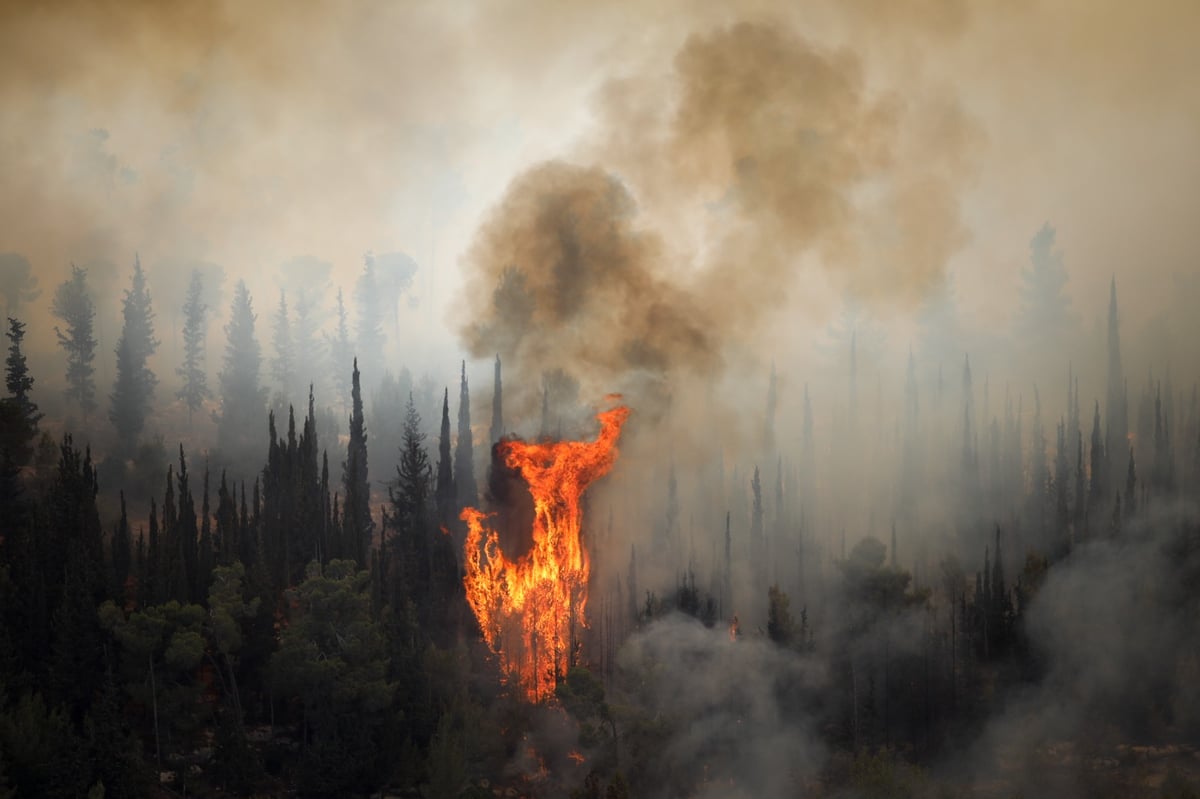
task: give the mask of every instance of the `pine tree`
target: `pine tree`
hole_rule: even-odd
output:
[[[336,300],[336,313],[337,319],[334,335],[327,340],[331,362],[335,393],[345,414],[349,409],[351,390],[351,385],[344,366],[354,358],[354,348],[350,338],[347,315],[342,292],[339,287]]]
[[[1021,306],[1018,321],[1020,331],[1029,341],[1040,342],[1048,339],[1054,340],[1070,326],[1069,300],[1064,290],[1068,279],[1061,252],[1054,249],[1056,231],[1047,222],[1031,240],[1031,266],[1022,273]]]
[[[223,370],[220,375],[221,409],[218,418],[218,445],[227,458],[235,463],[242,458],[259,457],[248,443],[257,440],[266,403],[266,390],[260,384],[261,350],[255,335],[256,316],[253,311],[252,300],[244,281],[239,281],[236,287],[229,320],[226,326],[227,344]]]
[[[294,349],[285,291],[281,290],[278,309],[274,321],[272,342],[275,355],[270,362],[270,370],[278,388],[287,403],[294,399],[294,392],[296,388],[296,353]]]
[[[323,366],[324,353],[319,335],[320,325],[323,311],[319,304],[321,293],[309,290],[301,289],[296,292],[296,299],[294,305],[295,321],[291,328],[293,348],[297,355],[296,366],[297,387],[302,390],[305,385],[312,387],[317,394],[321,395],[325,386],[325,378],[328,372]]]
[[[395,485],[388,488],[392,507],[390,518],[395,532],[393,548],[398,565],[398,577],[404,596],[423,609],[422,615],[427,618],[432,603],[431,590],[434,579],[434,550],[430,534],[432,514],[429,501],[433,488],[432,468],[424,444],[424,435],[421,431],[421,421],[410,393],[407,406],[400,454]]]
[[[504,429],[502,403],[502,388],[501,361],[498,354],[495,359],[494,372],[494,382],[492,408],[492,418],[489,436],[491,445],[495,445],[504,435]]]
[[[444,392],[441,424],[439,438],[439,453],[435,492],[438,520],[441,526],[448,527],[456,516],[454,508],[456,493],[451,462],[450,425],[447,387]]]
[[[135,263],[130,289],[126,291],[123,303],[123,326],[117,349],[117,375],[111,399],[110,419],[117,431],[118,439],[125,452],[130,453],[136,448],[137,438],[151,409],[157,378],[148,366],[148,360],[154,353],[159,343],[154,337],[152,303],[139,258],[135,257]]]
[[[375,524],[370,514],[367,451],[367,437],[364,420],[358,362],[356,358],[353,363],[351,396],[352,400],[352,413],[349,421],[350,431],[346,460],[343,466],[343,493],[345,498],[343,516],[343,556],[351,557],[364,569],[368,563],[368,557]]]
[[[56,326],[55,331],[59,345],[67,353],[66,388],[65,393],[68,399],[77,402],[85,423],[89,413],[96,409],[93,360],[97,343],[94,334],[95,307],[87,281],[87,270],[72,265],[72,276],[57,288],[52,305],[53,314],[66,325],[65,333]]]
[[[37,277],[28,259],[24,256],[14,252],[0,254],[0,292],[5,298],[5,317],[15,317],[19,312],[22,304],[35,301],[41,295]]]
[[[176,396],[185,402],[188,409],[189,425],[193,413],[200,408],[205,400],[212,396],[207,383],[207,370],[205,366],[206,322],[207,306],[202,300],[204,290],[201,271],[194,269],[188,287],[184,309],[184,356],[182,364],[176,371],[183,383]]]
[[[465,360],[462,366],[458,415],[457,438],[454,459],[454,479],[457,495],[457,510],[466,507],[475,507],[478,501],[477,488],[474,472],[473,435],[471,426],[469,390],[465,370]]]
[[[6,413],[5,418],[11,417],[11,424],[5,424],[5,439],[1,445],[5,451],[1,457],[5,463],[15,468],[28,463],[33,454],[34,444],[38,436],[38,424],[43,416],[30,396],[34,382],[28,371],[27,360],[21,346],[24,336],[25,324],[14,318],[9,318],[9,329],[7,333],[10,343],[6,361],[5,384],[9,396],[2,402],[11,407],[11,414]]]

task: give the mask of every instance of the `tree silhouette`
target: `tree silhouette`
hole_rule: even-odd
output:
[[[19,313],[22,304],[35,301],[41,294],[37,278],[28,259],[24,256],[14,252],[0,254],[0,292],[5,298],[6,317],[14,317]]]
[[[457,495],[457,505],[459,509],[477,504],[477,486],[474,474],[473,435],[471,427],[470,400],[467,378],[465,372],[465,361],[462,361],[457,430],[457,438],[454,459],[454,479]]]
[[[125,452],[132,452],[152,406],[152,401],[157,379],[146,362],[160,344],[154,336],[152,301],[139,260],[136,256],[130,290],[126,291],[123,303],[123,326],[117,349],[117,375],[112,395],[109,417],[117,431],[119,441]]]
[[[35,381],[29,374],[26,357],[21,348],[25,330],[25,324],[10,316],[7,334],[10,342],[9,351],[6,361],[5,384],[8,395],[3,401],[5,408],[4,440],[0,444],[4,450],[3,457],[6,463],[17,467],[27,463],[32,456],[34,444],[38,435],[38,424],[42,417],[37,406],[29,396]]]
[[[67,386],[65,393],[68,399],[77,403],[86,422],[89,413],[96,409],[93,361],[97,342],[94,333],[95,308],[87,282],[87,270],[72,265],[72,276],[59,286],[53,299],[52,313],[66,325],[65,333],[56,326],[55,333],[59,344],[67,354],[66,380]]]
[[[184,309],[184,363],[175,371],[183,382],[177,394],[178,398],[184,401],[188,409],[190,423],[192,413],[199,409],[204,401],[212,396],[207,383],[207,371],[205,367],[206,319],[207,306],[203,301],[203,280],[200,270],[193,270],[188,289]]]
[[[239,281],[236,287],[229,320],[226,326],[227,344],[223,370],[219,377],[221,393],[221,408],[216,420],[218,424],[218,446],[230,459],[248,454],[249,441],[257,440],[264,415],[267,391],[260,383],[261,351],[255,335],[255,316],[250,295],[244,281]]]

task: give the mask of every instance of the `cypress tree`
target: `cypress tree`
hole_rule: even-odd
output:
[[[477,486],[474,473],[473,436],[471,425],[469,389],[463,360],[462,366],[458,415],[457,437],[454,461],[454,479],[457,495],[457,510],[468,506],[473,507],[477,505],[478,499]]]
[[[343,465],[343,491],[345,498],[343,513],[343,555],[353,558],[361,569],[369,564],[368,555],[374,531],[374,523],[370,513],[367,450],[367,436],[365,428],[358,361],[354,359],[351,384],[352,411],[349,423],[350,432],[346,460]]]
[[[58,326],[54,328],[59,345],[67,353],[66,388],[65,394],[68,399],[77,403],[85,423],[96,406],[93,364],[97,342],[94,335],[95,306],[87,282],[87,270],[72,265],[72,276],[57,288],[52,305],[52,313],[63,322],[66,328],[64,333]]]
[[[444,393],[441,424],[439,438],[439,453],[435,492],[438,520],[440,526],[447,526],[451,524],[456,515],[454,509],[456,493],[451,462],[450,425],[447,388]]]
[[[492,417],[489,438],[492,445],[498,442],[504,434],[502,403],[502,388],[501,359],[497,353],[494,368],[494,382],[492,408]]]
[[[111,399],[110,420],[116,429],[119,442],[127,454],[135,449],[138,436],[151,409],[157,378],[146,363],[154,353],[159,343],[155,338],[153,326],[154,315],[151,305],[151,298],[139,260],[136,256],[130,289],[125,292],[123,303],[123,327],[116,351],[117,357],[117,374]]]

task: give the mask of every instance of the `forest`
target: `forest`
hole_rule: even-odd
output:
[[[235,285],[217,380],[210,387],[204,274],[193,271],[179,315],[183,335],[173,381],[150,367],[160,342],[150,281],[135,258],[121,305],[111,393],[96,386],[97,314],[86,268],[73,267],[50,298],[63,390],[38,409],[39,370],[23,349],[26,324],[8,317],[0,539],[0,791],[6,796],[305,795],[622,796],[1195,796],[1200,707],[1200,402],[1196,387],[1151,377],[1130,400],[1115,280],[1106,323],[1106,395],[1084,400],[1077,375],[1064,373],[1065,404],[1005,395],[1002,410],[976,387],[970,361],[918,368],[910,353],[901,385],[870,401],[861,387],[857,333],[837,360],[844,379],[823,415],[807,386],[791,406],[774,365],[738,412],[754,446],[683,463],[632,442],[615,457],[611,485],[583,495],[583,544],[592,554],[582,591],[588,610],[552,666],[547,690],[531,694],[463,590],[481,542],[466,537],[465,508],[484,507],[506,548],[529,548],[534,504],[525,475],[504,457],[509,442],[596,436],[579,381],[563,370],[542,374],[539,411],[522,419],[504,404],[503,359],[484,364],[494,379],[473,401],[464,360],[452,402],[446,385],[431,415],[422,413],[408,374],[376,379],[373,417],[365,399],[359,352],[380,352],[383,316],[369,256],[358,279],[358,329],[352,338],[340,290],[326,332],[312,329],[302,295],[290,310],[283,292],[265,347],[245,283]],[[1061,255],[1045,227],[1031,244],[1028,311],[1066,309]],[[494,310],[534,302],[521,272],[505,270],[493,294]],[[652,438],[650,393],[610,401],[629,402],[631,437]],[[5,283],[10,315],[39,298],[35,275]]]
[[[1195,799],[1200,796],[1200,177],[1200,2],[1094,0],[681,0],[393,2],[15,0],[0,4],[0,635],[0,797],[337,797],[433,799]]]

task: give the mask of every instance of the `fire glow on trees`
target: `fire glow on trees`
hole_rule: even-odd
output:
[[[581,497],[588,486],[611,470],[618,454],[616,443],[630,408],[620,405],[597,415],[601,430],[595,441],[501,441],[500,452],[508,466],[518,470],[527,483],[534,502],[532,545],[527,554],[511,561],[500,549],[498,533],[485,525],[487,514],[473,508],[464,508],[461,517],[468,525],[465,553],[466,573],[464,579],[467,597],[490,648],[499,655],[504,671],[516,680],[529,701],[536,702],[552,695],[559,675],[567,673],[575,630],[586,626],[585,614],[591,561],[581,539],[582,514]]]

